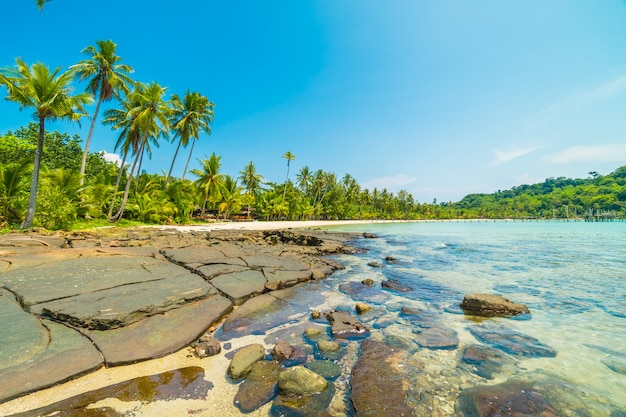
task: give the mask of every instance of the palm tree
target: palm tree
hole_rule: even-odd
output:
[[[200,162],[203,169],[193,169],[189,172],[198,177],[195,183],[203,193],[203,201],[201,215],[204,215],[206,207],[207,201],[216,202],[220,195],[220,185],[223,180],[223,175],[218,172],[221,166],[220,157],[213,152],[210,157],[201,161]]]
[[[282,157],[286,159],[287,159],[287,174],[285,183],[286,182],[287,183],[289,180],[289,176],[290,162],[294,160],[295,160],[295,155],[293,154],[289,151],[287,151]],[[283,200],[285,197],[286,191],[286,183],[283,194]]]
[[[52,0],[36,0],[36,3],[41,12],[42,8],[43,9],[44,4]]]
[[[158,138],[166,135],[169,128],[169,120],[170,110],[164,98],[166,89],[155,82],[148,85],[138,84],[123,107],[128,110],[108,115],[120,117],[109,122],[122,128],[126,144],[124,146],[132,152],[135,158],[128,174],[123,198],[118,212],[108,220],[117,221],[121,219],[127,202],[131,183],[135,170],[139,173],[143,156],[146,152],[150,158],[152,154],[151,144],[158,147]]]
[[[309,167],[310,166],[303,166],[300,170],[296,177],[297,181],[297,185],[300,190],[308,194],[309,189],[311,185],[313,179],[313,175]]]
[[[249,194],[255,194],[263,180],[263,176],[262,176],[256,172],[256,168],[253,162],[251,160],[244,168],[240,173],[241,174],[239,177],[244,187]]]
[[[62,73],[60,67],[51,72],[47,66],[41,63],[36,63],[29,67],[21,58],[16,58],[16,69],[3,69],[0,73],[0,83],[5,84],[8,90],[7,100],[18,102],[20,109],[31,107],[35,110],[33,117],[39,122],[39,129],[38,144],[35,153],[30,195],[26,215],[21,227],[26,228],[31,227],[35,215],[40,166],[44,142],[45,124],[46,120],[66,119],[72,121],[77,121],[85,115],[83,106],[93,101],[91,94],[83,93],[75,95],[71,95],[71,84],[75,74],[72,68]]]
[[[32,162],[27,159],[22,160],[22,161],[2,166],[0,166],[0,218],[8,222],[18,218],[23,207],[22,204],[25,198],[27,187],[27,180],[29,172],[32,167]]]
[[[71,67],[75,71],[81,81],[88,80],[88,84],[86,90],[98,98],[95,110],[92,117],[90,129],[86,140],[81,163],[80,173],[81,177],[80,181],[81,185],[83,184],[88,152],[96,121],[101,103],[110,101],[116,93],[122,92],[127,95],[130,91],[129,85],[135,84],[127,74],[134,72],[131,66],[120,64],[121,58],[115,54],[117,45],[111,40],[103,41],[99,39],[96,43],[98,47],[90,46],[80,51],[90,57]]]
[[[239,209],[240,207],[241,195],[241,188],[235,179],[229,175],[225,175],[221,184],[220,185],[220,211],[224,213],[224,218],[230,217],[231,212]]]
[[[211,134],[210,124],[213,120],[214,114],[213,110],[214,104],[206,97],[197,92],[190,92],[188,89],[182,101],[178,95],[173,95],[171,100],[172,106],[172,118],[171,122],[172,128],[175,132],[174,139],[179,138],[179,142],[172,160],[169,172],[166,179],[166,185],[170,178],[178,152],[181,146],[187,147],[191,138],[193,141],[183,174],[181,178],[184,179],[193,150],[195,143],[198,139],[201,132]]]
[[[247,195],[246,199],[247,205],[247,212],[249,217],[251,213],[251,205],[255,199],[255,195],[262,182],[263,178],[260,174],[257,174],[255,165],[251,160],[244,168],[240,173],[240,178],[245,189],[246,189]]]

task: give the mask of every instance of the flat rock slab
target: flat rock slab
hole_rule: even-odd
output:
[[[24,311],[13,294],[5,289],[0,289],[0,375],[2,374],[2,370],[26,362],[46,349],[49,342],[49,331],[43,325],[38,318]]]
[[[49,333],[49,342],[44,348],[39,350],[26,361],[12,367],[0,370],[0,402],[5,401],[32,392],[43,389],[93,371],[103,366],[103,358],[91,342],[76,331],[54,322],[43,320],[43,324]]]
[[[188,270],[161,259],[145,256],[112,255],[95,253],[90,256],[82,256],[78,258],[68,259],[57,262],[49,262],[30,268],[19,269],[6,272],[2,279],[6,287],[20,296],[24,305],[29,306],[45,302],[130,284],[190,275]]]
[[[325,297],[320,293],[320,285],[316,282],[310,282],[305,285],[299,285],[286,289],[263,294],[248,300],[229,315],[221,327],[219,337],[223,340],[250,334],[263,334],[267,331],[300,318],[309,313],[309,306],[320,304]]]
[[[358,360],[353,369],[350,384],[352,390],[350,399],[356,411],[356,416],[380,417],[397,416],[414,416],[414,410],[407,405],[405,401],[407,388],[409,386],[407,376],[398,371],[399,367],[400,353],[395,349],[381,342],[370,340],[364,340]]]
[[[550,417],[562,415],[558,407],[554,406],[549,399],[544,396],[544,391],[527,382],[509,381],[498,385],[473,387],[462,391],[456,403],[456,412],[465,417],[495,417],[504,416],[527,417],[535,416]]]
[[[135,283],[83,294],[45,303],[37,304],[31,307],[31,312],[48,316],[75,326],[96,330],[104,330],[127,326],[148,316],[164,312],[195,300],[217,294],[215,288],[198,276],[191,273],[187,273],[176,277],[152,281]]]
[[[356,338],[367,337],[370,333],[369,329],[355,318],[348,313],[339,311],[330,311],[332,312],[325,313],[325,315],[331,325],[331,332],[333,336],[345,338]]]
[[[416,335],[415,340],[420,346],[431,349],[456,349],[459,343],[458,333],[453,329],[438,327],[433,327],[422,331]]]
[[[479,340],[503,351],[510,354],[522,357],[556,357],[556,351],[547,345],[544,344],[535,338],[500,326],[493,326],[477,325],[469,328],[470,333]]]
[[[237,305],[241,304],[248,299],[256,295],[262,294],[265,290],[265,284],[267,280],[261,271],[253,270],[246,270],[248,271],[237,272],[221,275],[211,280],[211,283],[220,291],[226,295]]]
[[[224,297],[216,295],[209,298],[174,309],[167,311],[162,314],[151,316],[125,327],[106,331],[88,330],[82,330],[98,347],[102,353],[108,366],[113,366],[133,363],[166,355],[179,350],[198,338],[211,325],[233,309],[231,301]]]

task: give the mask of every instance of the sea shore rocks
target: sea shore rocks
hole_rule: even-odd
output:
[[[522,314],[530,314],[530,312],[526,305],[515,303],[504,297],[498,295],[488,294],[471,294],[465,296],[460,306],[467,315],[471,315],[488,317],[509,316],[516,316]]]
[[[235,329],[242,325],[246,302],[259,299],[256,303],[301,305],[291,299],[289,291],[296,284],[325,277],[342,266],[322,255],[355,252],[345,243],[356,235],[315,231],[238,231],[182,232],[152,228],[117,229],[105,228],[96,231],[47,234],[42,232],[0,234],[0,332],[3,336],[0,352],[0,402],[68,380],[105,366],[123,365],[167,355],[191,344],[238,305],[243,305],[229,322]],[[204,355],[216,350],[220,345],[211,347],[196,342],[197,354]],[[274,288],[286,288],[279,291],[270,291]]]

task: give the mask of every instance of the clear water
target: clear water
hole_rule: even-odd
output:
[[[367,300],[379,309],[379,314],[397,315],[400,306],[409,305],[431,312],[437,323],[457,330],[461,343],[458,347],[479,342],[469,331],[476,323],[454,310],[465,294],[474,293],[501,294],[515,302],[527,304],[532,314],[531,320],[499,318],[486,321],[533,337],[557,351],[556,358],[518,358],[519,362],[490,381],[463,374],[458,365],[460,352],[430,352],[430,359],[449,365],[441,365],[439,374],[451,376],[461,389],[478,384],[493,384],[513,377],[530,379],[539,378],[569,387],[569,396],[578,397],[587,415],[623,416],[626,409],[626,223],[474,221],[470,222],[426,222],[344,227],[335,230],[375,233],[379,239],[365,239],[359,243],[369,250],[363,255],[340,257],[347,268],[331,276],[325,283],[336,288],[342,283],[372,278],[376,283],[395,276],[419,289],[411,294],[390,293]],[[397,258],[397,264],[384,263],[387,256]],[[373,268],[367,264],[373,261],[382,264],[383,268]],[[397,324],[406,324],[405,320],[398,318]]]

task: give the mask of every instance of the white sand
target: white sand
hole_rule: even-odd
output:
[[[201,231],[224,230],[259,230],[299,229],[335,226],[358,225],[367,225],[387,223],[396,223],[413,222],[402,220],[328,220],[326,221],[261,221],[239,222],[219,222],[195,225],[175,226],[152,226],[161,229],[175,229],[181,231]]]

